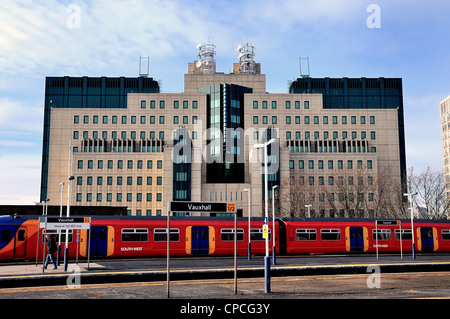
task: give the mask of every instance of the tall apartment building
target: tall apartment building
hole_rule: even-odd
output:
[[[184,77],[184,93],[160,93],[158,84],[152,78],[47,78],[41,199],[50,198],[56,202],[60,195],[60,183],[67,181],[69,169],[69,144],[72,143],[72,162],[71,173],[75,178],[72,184],[71,205],[94,206],[127,206],[130,215],[166,215],[168,202],[173,200],[219,202],[236,202],[239,216],[248,216],[248,194],[244,189],[251,190],[251,216],[262,216],[264,207],[264,178],[262,166],[263,150],[253,147],[276,137],[280,142],[269,147],[268,197],[272,198],[272,187],[278,186],[280,194],[287,193],[287,198],[280,201],[280,209],[291,211],[295,197],[293,184],[315,186],[338,185],[345,176],[345,183],[354,183],[350,172],[355,172],[355,183],[371,184],[380,172],[389,171],[390,176],[403,184],[406,168],[403,117],[402,79],[299,78],[292,83],[289,94],[268,93],[266,89],[266,76],[261,73],[261,64],[254,62],[254,47],[247,44],[239,48],[239,62],[234,64],[232,73],[227,74],[216,72],[214,44],[199,45],[199,60],[188,64],[188,72]],[[324,197],[337,202],[342,201],[338,192],[313,192],[302,200],[312,205],[311,212],[315,217],[370,217],[374,211],[368,206],[347,210],[328,204]],[[361,196],[367,201],[373,201],[377,194],[372,191],[363,194],[359,192],[353,193],[356,202]],[[363,171],[363,176],[357,176],[356,171]]]
[[[450,96],[440,102],[440,112],[442,135],[443,158],[444,170],[445,186],[446,198],[448,202],[450,199]]]

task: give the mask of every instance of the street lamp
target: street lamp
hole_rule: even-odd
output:
[[[250,189],[245,189],[242,191],[247,192],[248,192],[248,259],[250,262],[251,258],[251,228],[250,224],[251,212],[251,193]]]
[[[278,185],[274,185],[272,188],[272,203],[273,221],[273,247],[272,249],[273,265],[276,265],[276,248],[275,237],[276,233],[275,228],[275,189],[280,187]]]
[[[264,188],[265,198],[265,224],[268,225],[268,169],[267,162],[268,164],[267,153],[267,147],[271,144],[276,142],[280,143],[278,138],[275,138],[263,144],[255,144],[253,147],[258,149],[263,148],[264,150],[264,168],[265,184]],[[269,245],[269,240],[267,235],[266,242],[266,254],[264,259],[265,269],[265,293],[270,293],[270,268]]]
[[[414,237],[415,237],[414,233],[413,220],[413,208],[412,197],[417,195],[418,193],[416,192],[414,193],[405,193],[404,196],[407,196],[410,203],[411,217],[411,223],[412,241],[412,258],[415,259],[416,259],[415,250],[415,241]]]
[[[61,237],[62,235],[61,230],[58,230],[59,234],[58,242],[57,255],[57,265],[60,266],[61,248]],[[58,185],[61,187],[60,204],[60,217],[62,217],[63,207],[63,198],[64,182],[62,182]]]
[[[310,210],[312,206],[310,203],[309,205],[305,205],[306,208],[308,208],[308,213],[307,217],[309,220],[310,216]]]

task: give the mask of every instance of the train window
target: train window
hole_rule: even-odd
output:
[[[316,240],[317,238],[317,233],[316,229],[296,229],[296,239],[297,241],[301,241]]]
[[[234,241],[234,229],[221,229],[221,240],[224,241]],[[239,241],[243,241],[244,239],[244,230],[242,229],[237,229],[237,240]]]
[[[251,241],[263,241],[266,239],[264,238],[263,237],[263,230],[262,228],[259,228],[255,229],[251,229],[250,231]],[[269,240],[271,240],[271,231],[269,228]],[[239,229],[238,231],[238,241],[239,239]],[[231,239],[234,240],[234,238]]]
[[[387,229],[373,229],[373,240],[376,240],[377,238],[375,237],[379,237],[378,238],[378,240],[391,240],[391,230]],[[375,234],[378,233],[378,236]]]
[[[24,241],[25,239],[25,230],[22,229],[18,231],[18,233],[17,240],[20,241]]]
[[[321,229],[321,240],[340,240],[341,238],[341,233],[340,229]]]
[[[412,240],[412,234],[411,229],[402,229],[402,240]],[[400,230],[395,230],[395,240],[400,240]]]
[[[2,229],[1,236],[1,242],[9,242],[11,239],[11,230],[9,229],[4,229],[3,231]]]
[[[155,229],[154,232],[154,241],[157,242],[167,242],[167,229],[165,228],[163,229]],[[178,242],[180,239],[180,233],[179,229],[172,229],[171,227],[170,232],[170,241],[173,242]]]
[[[148,229],[122,229],[122,242],[147,242],[148,240]]]
[[[450,240],[450,229],[446,229],[448,230],[442,230],[441,232],[443,241],[444,240]]]

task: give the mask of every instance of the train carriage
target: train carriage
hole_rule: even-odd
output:
[[[376,249],[381,253],[412,252],[412,236],[414,236],[416,252],[450,252],[450,221],[414,220],[414,229],[412,233],[410,220],[402,220],[401,224],[396,222],[381,223],[377,225],[374,219],[276,219],[275,227],[269,222],[269,249],[271,254],[273,245],[273,236],[275,232],[275,246],[278,254],[306,254],[375,253]],[[167,221],[165,217],[119,217],[93,216],[91,220],[91,230],[69,230],[69,258],[82,257],[107,258],[163,257],[167,255]],[[172,217],[170,229],[171,256],[229,256],[234,254],[234,218],[187,217]],[[40,261],[44,257],[44,230],[39,228],[39,220],[37,216],[24,218],[8,216],[0,216],[0,261],[18,260],[22,259],[35,260],[37,256]],[[238,218],[237,225],[237,255],[247,255],[249,238],[253,255],[265,255],[265,239],[263,235],[263,218],[251,218],[249,231],[248,218]],[[65,247],[65,230],[61,237],[62,252]]]

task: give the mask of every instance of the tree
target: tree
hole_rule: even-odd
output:
[[[422,206],[423,212],[420,217],[428,219],[446,219],[449,212],[449,206],[450,202],[446,200],[445,193],[444,173],[439,171],[433,171],[429,166],[424,172],[417,174],[412,166],[408,171],[408,182],[409,192],[413,193],[417,192],[417,196],[414,196],[413,204],[420,209]]]

